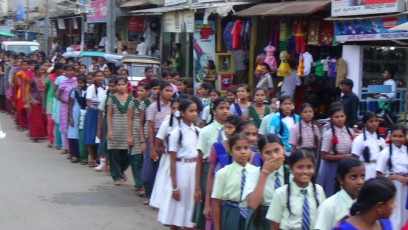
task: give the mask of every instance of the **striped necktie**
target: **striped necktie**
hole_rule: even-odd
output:
[[[246,170],[244,167],[242,170],[241,188],[241,203],[243,199],[243,197],[242,197],[245,184],[246,180]],[[243,218],[247,218],[248,214],[248,208],[246,207],[239,207],[240,213],[240,214]]]
[[[281,182],[279,176],[279,172],[276,172],[275,174],[276,178],[275,183],[275,189],[279,188],[280,186],[281,188]]]
[[[223,135],[222,134],[223,128],[220,128],[219,133],[218,131],[217,142],[222,142],[223,140]]]
[[[310,228],[310,219],[309,206],[307,196],[307,190],[303,189],[302,188],[301,192],[304,196],[304,201],[302,211],[302,230],[309,230]]]

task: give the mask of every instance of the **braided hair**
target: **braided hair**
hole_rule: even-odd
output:
[[[281,107],[279,109],[280,117],[279,115],[280,122],[279,135],[282,136],[284,132],[284,126],[282,120],[282,115],[283,113]],[[290,100],[293,104],[293,98],[291,96],[287,95],[281,95],[278,99],[281,106],[285,100]],[[294,110],[292,109],[290,116],[293,117],[294,121],[294,123],[296,123],[296,119],[294,115]]]
[[[102,81],[100,86],[97,86],[96,82],[94,83],[95,89],[95,93],[97,97],[98,93],[98,87],[102,87],[103,89],[104,91],[106,87],[102,84],[104,83]],[[102,70],[99,70],[95,72],[94,74],[95,78],[99,72],[100,73],[104,76],[104,74]]]
[[[315,157],[308,151],[302,149],[298,149],[290,155],[289,160],[289,165],[291,169],[295,164],[297,162],[300,160],[305,159],[307,158],[311,160],[314,165]],[[292,183],[288,183],[287,190],[287,196],[286,205],[290,215],[293,215],[291,208],[290,201],[291,192],[290,185]],[[317,191],[316,190],[316,185],[313,179],[311,182],[313,186],[313,191],[316,204],[316,208],[317,207],[321,204],[320,203],[317,197],[318,195]]]
[[[391,170],[393,166],[391,158],[392,158],[393,150],[393,145],[392,140],[390,137],[389,152],[389,157],[387,162],[388,168],[388,169],[391,173]],[[406,128],[404,126],[400,124],[395,124],[390,130],[392,135],[393,132],[398,130],[402,131],[405,136],[406,134]]]
[[[365,163],[366,162],[370,162],[370,154],[371,156],[370,150],[368,146],[365,146],[363,150],[363,155]],[[362,120],[365,125],[371,118],[376,117],[376,114],[372,112],[366,112],[363,116],[363,120]],[[365,129],[367,128],[363,128],[363,140],[364,142],[367,140],[366,131],[369,131]],[[377,140],[380,140],[380,136],[377,127],[376,134],[377,136]],[[382,146],[378,146],[380,147],[380,151],[382,151]]]
[[[337,106],[333,106],[330,111],[330,117],[333,117],[334,114],[338,112],[343,111],[344,113],[344,107],[335,105]],[[330,123],[333,139],[337,139],[337,138],[334,125],[332,121]],[[337,143],[334,141],[332,141],[333,147],[332,149],[335,156],[336,155],[338,154],[337,147]],[[349,135],[352,140],[354,139],[354,137],[351,132],[349,128],[347,126],[346,129]]]
[[[315,126],[315,125],[312,119],[311,123],[312,127],[312,128],[314,139],[314,143],[317,148],[319,140],[319,139],[316,133]],[[302,132],[302,126],[300,121],[299,124],[299,139],[298,141],[300,147],[303,143]],[[308,103],[303,103],[300,108],[300,113],[302,113],[305,108],[309,108],[308,107],[313,109],[312,105]]]
[[[191,100],[185,99],[178,102],[180,103],[179,107],[179,111],[181,112],[185,112],[188,108],[190,105],[195,104],[195,102]],[[181,127],[181,123],[180,122],[179,139],[179,145],[181,145],[182,139],[183,138],[182,135]],[[195,131],[198,138],[199,133],[197,129],[195,129]]]
[[[163,81],[160,84],[160,90],[157,100],[157,108],[158,112],[161,112],[160,97],[161,97],[160,92],[164,90],[167,87],[171,87],[170,83]]]
[[[267,134],[259,138],[257,143],[259,151],[262,153],[263,150],[266,145],[272,143],[278,143],[282,148],[283,149],[285,148],[281,140],[277,135],[273,134]],[[255,211],[254,216],[254,226],[258,228],[260,223],[262,214],[261,205],[259,205]],[[287,184],[289,179],[289,171],[286,166],[285,168],[284,166],[284,176],[285,184]],[[261,165],[260,170],[262,170],[262,166]],[[264,162],[262,161],[261,161],[262,163]]]

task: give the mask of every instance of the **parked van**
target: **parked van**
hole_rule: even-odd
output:
[[[1,47],[3,50],[16,52],[17,54],[22,53],[26,54],[26,55],[31,53],[37,50],[40,50],[40,45],[38,42],[22,41],[3,41],[1,45]]]

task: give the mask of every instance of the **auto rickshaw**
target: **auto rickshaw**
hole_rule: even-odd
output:
[[[161,72],[161,68],[160,61],[158,58],[148,56],[130,55],[125,55],[121,60],[121,62],[128,71],[129,75],[128,79],[129,81],[132,85],[135,91],[139,81],[145,78],[145,74],[144,72],[146,67],[152,67],[153,69],[153,74],[158,77],[160,77]]]

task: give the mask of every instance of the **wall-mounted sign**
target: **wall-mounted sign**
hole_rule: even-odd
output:
[[[142,32],[144,31],[145,23],[144,17],[138,16],[133,16],[128,18],[128,30],[131,31]]]
[[[332,16],[346,16],[359,15],[376,14],[380,14],[396,12],[401,12],[405,10],[405,0],[332,0],[331,13]]]
[[[194,19],[195,19],[193,11],[177,11],[173,12],[169,12],[164,15],[164,32],[179,33],[183,32],[194,33]]]
[[[92,1],[90,5],[91,11],[92,11],[91,14],[87,15],[87,22],[90,23],[107,22],[107,0],[100,0],[98,1]]]
[[[394,17],[392,18],[376,18],[359,20],[345,21],[335,21],[334,23],[336,40],[339,42],[356,41],[384,40],[389,40],[408,39],[408,31],[390,31],[388,30],[403,23],[407,22],[407,17]]]

